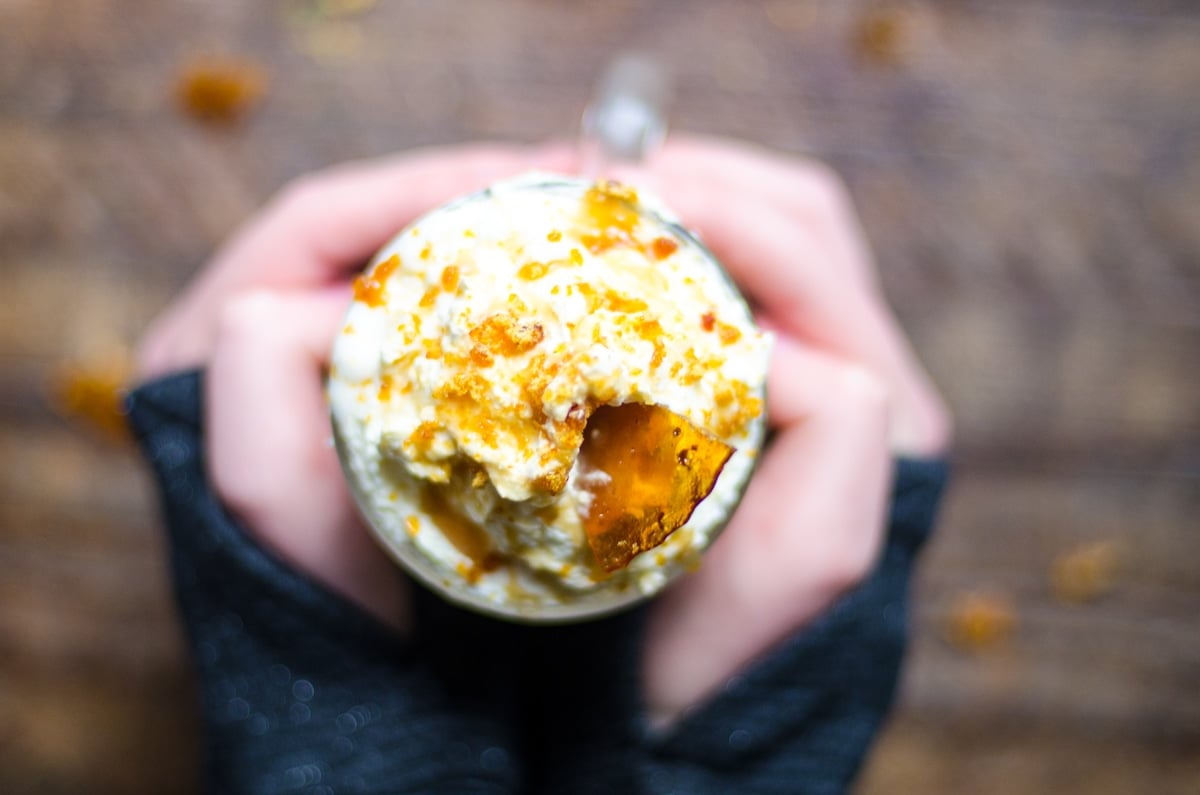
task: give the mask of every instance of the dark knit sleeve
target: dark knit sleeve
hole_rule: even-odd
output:
[[[404,641],[362,611],[299,574],[247,535],[224,511],[206,482],[200,404],[202,375],[189,372],[151,383],[135,391],[128,400],[129,418],[158,479],[169,537],[176,592],[194,658],[206,731],[208,790],[225,793],[503,793],[521,790],[521,749],[513,746],[516,697],[511,683],[523,661],[519,629],[447,609],[424,594],[418,597],[417,638]],[[483,670],[474,663],[486,652],[490,664]]]
[[[664,794],[669,793],[842,793],[847,790],[892,704],[907,636],[907,589],[915,557],[930,531],[947,475],[946,462],[903,460],[897,463],[887,538],[882,556],[871,575],[809,625],[727,683],[721,691],[662,736],[648,732],[638,708],[637,675],[642,623],[637,613],[610,619],[596,627],[572,628],[582,639],[554,632],[542,657],[557,663],[542,679],[555,690],[555,703],[570,703],[577,718],[547,716],[556,728],[544,739],[546,764],[537,771],[542,792]]]
[[[905,641],[907,584],[916,553],[929,531],[946,475],[945,463],[902,461],[898,464],[887,541],[879,565],[865,581],[814,622],[727,684],[724,690],[662,737],[645,731],[637,686],[645,608],[578,626],[529,628],[496,622],[455,608],[416,588],[416,636],[403,641],[368,615],[296,572],[248,536],[224,511],[207,484],[203,457],[200,374],[190,372],[142,386],[129,399],[130,418],[160,483],[178,599],[195,661],[206,729],[209,785],[213,792],[644,793],[836,793],[847,788],[891,704]]]
[[[845,793],[891,706],[906,643],[908,618],[907,590],[915,556],[930,531],[947,474],[945,462],[901,460],[897,466],[888,537],[881,560],[871,575],[819,618],[764,659],[728,682],[720,694],[678,725],[667,737],[646,740],[645,792]]]

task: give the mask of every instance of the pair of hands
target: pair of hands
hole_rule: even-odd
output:
[[[824,166],[724,141],[674,137],[634,178],[659,194],[704,239],[758,309],[759,322],[777,335],[768,380],[768,418],[778,435],[764,456],[739,509],[698,570],[669,589],[652,605],[643,657],[644,696],[653,721],[666,724],[716,689],[732,674],[811,619],[869,572],[881,547],[893,455],[937,455],[948,445],[949,421],[944,406],[913,356],[878,290],[872,259],[843,186]],[[206,446],[210,479],[218,496],[257,538],[298,568],[402,633],[411,627],[409,583],[361,525],[332,448],[321,374],[350,298],[350,281],[362,264],[404,224],[453,197],[528,169],[573,171],[573,154],[564,147],[465,146],[419,152],[329,170],[293,183],[226,245],[181,298],[154,324],[141,347],[140,375],[144,380],[189,367],[206,366]]]

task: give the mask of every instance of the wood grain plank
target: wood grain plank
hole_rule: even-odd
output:
[[[829,160],[846,176],[877,253],[884,287],[958,416],[957,479],[917,586],[917,631],[900,711],[861,787],[862,792],[1192,792],[1200,789],[1198,679],[1196,537],[1200,467],[1200,185],[1200,10],[1190,1],[994,0],[824,3],[813,0],[569,3],[522,0],[379,3],[366,15],[330,21],[306,12],[315,4],[49,0],[0,4],[0,715],[0,769],[6,792],[187,792],[196,775],[195,719],[148,481],[131,454],[74,432],[47,404],[48,383],[62,362],[124,350],[228,233],[290,178],[331,162],[486,136],[530,140],[572,133],[597,70],[617,48],[655,50],[678,76],[674,127],[730,135]],[[262,106],[228,129],[197,125],[179,114],[171,90],[182,63],[214,52],[260,59],[271,80]],[[1125,545],[1113,591],[1082,607],[1058,603],[1047,580],[1055,558],[1077,545],[1113,538]],[[1007,644],[973,656],[945,643],[942,628],[963,593],[992,588],[1010,597],[1019,622]],[[894,15],[896,57],[872,61],[854,44],[865,12]]]

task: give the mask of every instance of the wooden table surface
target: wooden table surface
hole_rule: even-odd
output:
[[[956,480],[916,587],[916,631],[899,711],[858,787],[861,793],[1200,793],[1200,7],[1184,0],[1025,0],[838,2],[460,0],[454,3],[287,0],[260,3],[127,0],[0,0],[0,792],[195,792],[197,723],[148,480],[132,451],[61,417],[48,397],[71,362],[93,369],[120,355],[219,242],[288,179],[324,164],[428,144],[483,138],[529,139],[572,131],[595,74],[618,48],[655,51],[676,73],[675,127],[731,135],[827,159],[845,176],[878,252],[884,287],[958,417]],[[248,58],[265,70],[265,93],[251,114],[230,126],[205,125],[181,113],[173,95],[180,70],[196,57]],[[1051,572],[1084,577],[1084,602],[1065,599]]]

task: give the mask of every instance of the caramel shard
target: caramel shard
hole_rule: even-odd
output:
[[[583,523],[589,544],[599,565],[609,573],[625,567],[635,555],[658,546],[689,519],[697,504],[709,495],[734,449],[690,424],[686,419],[658,405],[629,404],[597,408],[589,420],[580,452],[581,484],[593,497]]]

